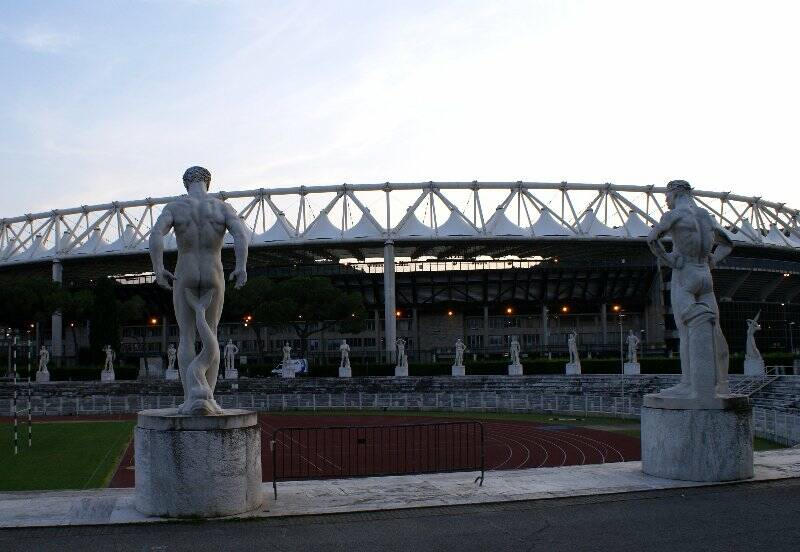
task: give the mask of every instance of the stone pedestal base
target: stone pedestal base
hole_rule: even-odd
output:
[[[232,369],[226,369],[225,372],[225,379],[238,379],[239,375],[238,374],[238,369],[234,368]]]
[[[242,410],[226,410],[218,416],[185,416],[177,414],[175,409],[139,411],[135,436],[135,508],[146,515],[169,517],[217,517],[243,513],[259,508],[263,504],[260,429],[256,413]]]
[[[577,375],[581,374],[581,368],[580,364],[576,363],[567,363],[565,366],[565,374],[570,375]]]
[[[396,366],[395,369],[395,374],[394,372],[395,377],[406,377],[410,374],[408,372],[408,368],[407,364],[402,366]]]
[[[49,382],[50,380],[50,376],[49,371],[45,370],[43,371],[37,371],[36,374],[36,382],[39,383]]]
[[[765,365],[763,359],[749,359],[745,358],[744,363],[744,375],[749,376],[765,376]]]
[[[464,376],[465,374],[465,366],[461,365],[453,365],[452,368],[452,376]]]
[[[103,382],[111,382],[115,381],[115,373],[113,369],[111,370],[101,370],[101,376],[100,381]]]
[[[167,369],[165,372],[165,379],[168,380],[179,380],[179,373],[177,369]]]
[[[641,410],[641,434],[642,470],[649,475],[671,479],[712,482],[748,479],[753,476],[753,439],[752,408],[747,397],[735,396],[723,401],[725,408],[707,409],[659,408],[652,405],[660,403],[668,405],[668,401],[648,401],[648,395]]]
[[[348,378],[352,377],[352,372],[351,367],[349,364],[345,366],[340,365],[338,373],[339,377]]]
[[[523,375],[523,366],[520,364],[512,364],[508,365],[508,375],[515,376],[519,376]]]
[[[623,368],[623,374],[628,375],[640,375],[640,363],[624,363]]]
[[[293,366],[292,365],[286,366],[282,365],[282,369],[281,374],[283,378],[295,378],[296,374]]]

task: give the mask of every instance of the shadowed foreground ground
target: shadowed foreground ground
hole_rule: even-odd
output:
[[[496,550],[570,551],[665,551],[800,550],[800,528],[796,522],[800,509],[800,478],[775,482],[525,502],[492,505],[421,509],[353,514],[253,520],[114,526],[0,530],[0,550],[202,551],[207,550],[268,551],[371,550],[396,551],[456,550],[460,552]]]

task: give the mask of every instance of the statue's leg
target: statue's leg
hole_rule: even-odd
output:
[[[717,388],[716,392],[719,394],[727,394],[730,392],[728,384],[729,358],[729,350],[727,342],[721,329],[719,312],[719,308],[714,294],[712,289],[708,289],[701,295],[700,300],[708,304],[711,309],[715,312],[715,333],[717,380]],[[711,288],[710,277],[709,275],[709,288]]]
[[[179,286],[176,281],[174,286],[173,295],[173,302],[176,319],[179,327],[179,344],[177,352],[177,359],[181,382],[184,394],[184,401],[187,401],[189,397],[189,384],[187,376],[187,369],[196,356],[195,344],[196,336],[196,332],[195,313],[186,300],[183,288]]]
[[[206,311],[206,320],[213,334],[216,336],[224,301],[224,288],[222,289],[215,289],[211,303]],[[219,345],[213,349],[207,374],[207,380],[213,394],[216,386],[219,369],[220,357]]]
[[[659,393],[668,396],[687,396],[691,390],[691,374],[688,327],[681,315],[696,302],[695,297],[681,282],[681,270],[673,269],[671,287],[671,303],[674,319],[679,335],[681,378],[679,384],[663,390]]]

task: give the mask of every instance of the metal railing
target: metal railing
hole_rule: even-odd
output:
[[[433,393],[367,393],[259,394],[247,393],[219,395],[215,398],[223,408],[247,408],[260,411],[418,411],[538,413],[629,418],[639,418],[642,398],[638,396],[630,396],[591,394],[577,395],[478,391]],[[134,413],[144,409],[175,407],[183,401],[181,396],[109,396],[83,397],[31,397],[31,410],[34,415],[85,415]],[[754,430],[756,436],[788,445],[800,444],[800,414],[756,406],[753,410]],[[12,398],[0,399],[0,413],[10,416],[13,408]]]
[[[485,472],[485,439],[483,423],[476,421],[454,421],[412,424],[357,426],[305,427],[278,428],[274,431],[270,443],[272,458],[272,476],[274,495],[277,500],[277,480],[323,479],[470,471],[481,471],[475,481],[482,485]]]

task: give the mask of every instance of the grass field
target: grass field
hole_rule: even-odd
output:
[[[6,424],[0,425],[0,491],[75,489],[97,488],[106,486],[132,436],[134,421],[98,421],[94,422],[51,422],[33,423],[33,448],[27,446],[27,426],[21,425],[19,429],[19,455],[13,455],[13,426]]]

